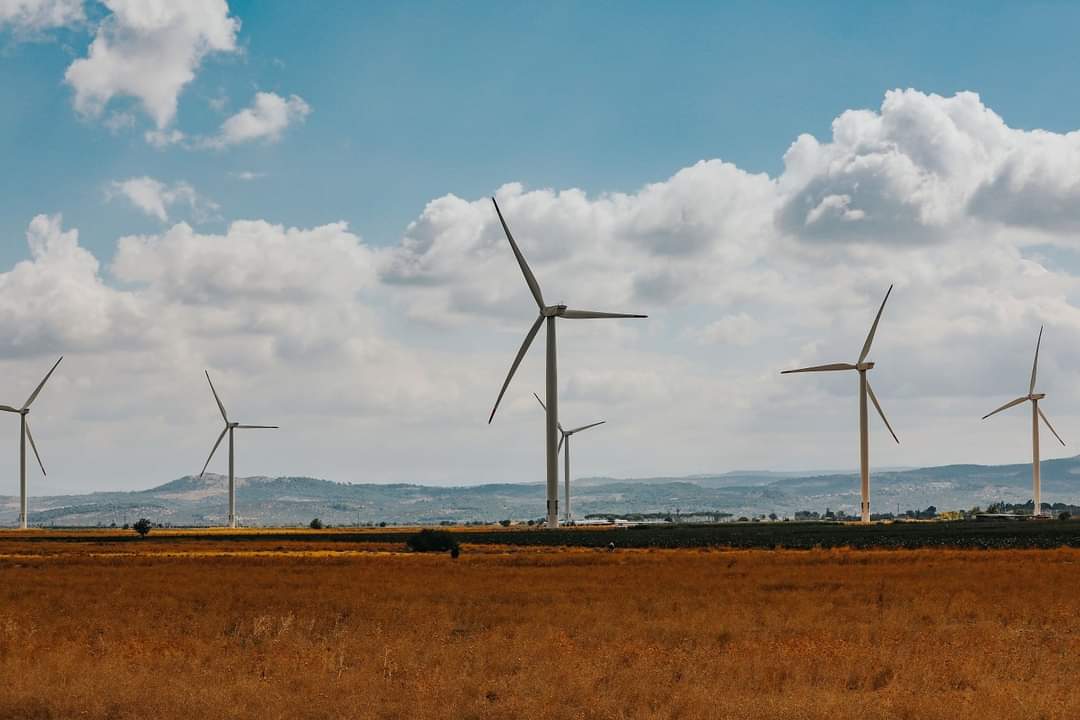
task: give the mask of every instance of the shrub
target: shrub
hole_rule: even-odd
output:
[[[319,530],[323,529],[323,525],[322,521],[318,518],[314,518],[309,525],[310,529]]]
[[[140,537],[145,536],[149,533],[152,527],[152,523],[146,518],[142,518],[133,524],[132,528],[138,533]]]
[[[415,552],[441,552],[450,551],[454,558],[460,551],[460,545],[450,532],[425,528],[418,533],[410,536],[406,541],[406,545],[409,550]]]
[[[1071,520],[1071,513],[1067,511],[1063,511],[1058,515],[1058,519],[1062,521],[1066,521]]]
[[[511,524],[511,520],[507,519],[506,519],[499,521],[499,523],[502,527],[509,527]]]

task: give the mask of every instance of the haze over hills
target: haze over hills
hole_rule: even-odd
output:
[[[238,477],[238,504],[244,525],[299,525],[318,517],[330,524],[463,522],[539,518],[543,515],[544,491],[542,483],[441,487],[407,484],[350,484],[305,477]],[[722,474],[679,477],[629,478],[592,477],[575,480],[574,514],[667,512],[793,515],[798,509],[822,512],[827,508],[855,513],[859,500],[857,475],[853,472],[801,473],[742,471]],[[222,525],[227,512],[227,481],[223,475],[208,474],[202,478],[187,476],[147,490],[31,498],[30,522],[36,525],[119,525],[142,517],[177,525]],[[1022,503],[1031,499],[1031,464],[997,466],[957,465],[901,470],[883,470],[874,472],[872,490],[875,513],[924,508],[932,504],[940,510],[985,506],[998,501]],[[1043,501],[1076,503],[1080,498],[1080,456],[1042,462]],[[17,497],[0,497],[0,525],[13,526],[17,517]]]

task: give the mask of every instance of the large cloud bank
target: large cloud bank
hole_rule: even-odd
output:
[[[853,361],[886,287],[896,284],[874,348],[875,388],[904,444],[895,448],[880,425],[872,431],[876,464],[1023,460],[1027,441],[1023,417],[979,424],[978,416],[1025,389],[1037,327],[1047,325],[1040,384],[1051,395],[1046,409],[1065,439],[1080,438],[1076,361],[1080,356],[1076,228],[1080,203],[1080,135],[1014,129],[970,92],[946,98],[909,90],[889,92],[879,110],[848,110],[835,119],[831,138],[798,137],[785,152],[783,172],[774,178],[708,159],[628,194],[502,185],[495,195],[550,300],[590,309],[649,312],[647,322],[562,322],[560,329],[560,377],[567,421],[609,420],[579,452],[577,471],[640,475],[759,467],[854,467],[855,381],[843,375],[780,377],[777,371],[794,363]],[[430,200],[394,247],[372,248],[341,223],[294,229],[255,220],[233,222],[224,234],[201,234],[182,222],[154,235],[123,237],[105,270],[57,217],[35,217],[29,231],[32,258],[0,276],[0,349],[21,388],[57,352],[76,355],[57,384],[74,402],[53,405],[56,425],[70,433],[96,417],[113,422],[112,436],[98,426],[88,434],[111,453],[124,426],[143,421],[147,448],[212,421],[214,411],[197,380],[204,365],[223,374],[222,386],[263,420],[294,426],[260,451],[264,471],[324,474],[343,480],[474,482],[541,478],[540,418],[530,393],[541,388],[542,354],[534,348],[491,427],[483,424],[510,360],[535,311],[488,199],[448,195]],[[147,450],[123,481],[146,485],[157,455]],[[204,451],[186,441],[175,444],[170,463]],[[165,466],[153,481],[190,469]]]

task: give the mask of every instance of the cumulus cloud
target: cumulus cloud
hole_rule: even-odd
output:
[[[75,110],[86,116],[97,117],[114,97],[133,97],[153,120],[158,130],[164,130],[174,121],[181,92],[191,82],[204,59],[214,53],[231,53],[237,50],[236,38],[240,25],[239,20],[231,16],[226,0],[102,0],[110,13],[99,25],[86,57],[74,61],[66,71],[65,80],[75,90]]]
[[[238,221],[232,223],[224,235],[200,234],[182,222],[161,235],[124,237],[120,239],[112,271],[125,282],[150,285],[177,301],[193,304],[215,303],[233,298],[295,303],[307,303],[319,298],[333,297],[343,301],[353,299],[359,291],[373,283],[375,276],[373,253],[341,222],[308,229],[288,228],[263,221]]]
[[[32,220],[26,233],[31,259],[17,263],[10,271],[0,274],[0,354],[11,356],[36,355],[45,352],[62,352],[67,349],[86,350],[137,343],[146,319],[132,295],[109,288],[99,273],[99,263],[93,255],[79,245],[77,229],[63,230],[61,215],[38,215]]]
[[[843,373],[779,377],[786,367],[855,359],[886,287],[896,284],[873,348],[875,390],[904,444],[897,447],[878,424],[871,427],[875,465],[1022,460],[1029,451],[1025,417],[980,425],[978,417],[1025,389],[1037,327],[1046,324],[1040,385],[1053,399],[1046,408],[1066,440],[1080,419],[1067,409],[1080,401],[1080,293],[1071,201],[1080,172],[1071,160],[1074,135],[1017,130],[969,93],[943,97],[908,90],[888,93],[880,108],[840,113],[828,138],[796,138],[777,177],[754,174],[719,160],[697,163],[628,194],[503,185],[497,199],[549,302],[603,310],[649,312],[649,320],[560,322],[558,352],[563,417],[609,420],[581,454],[579,471],[624,475],[677,474],[741,468],[855,467],[855,379]],[[35,220],[33,259],[11,270],[0,285],[0,331],[28,333],[18,347],[0,340],[0,360],[74,343],[88,368],[123,369],[131,378],[119,418],[140,418],[150,428],[161,404],[190,422],[213,419],[214,407],[195,381],[202,366],[218,369],[231,393],[303,425],[265,449],[263,470],[331,475],[337,479],[459,482],[541,479],[541,416],[530,393],[543,388],[542,336],[522,364],[493,426],[484,421],[535,308],[488,198],[448,194],[426,203],[395,246],[373,249],[342,222],[300,229],[256,220],[232,222],[223,232],[201,233],[181,222],[152,235],[120,238],[105,283],[95,261],[55,219]],[[37,293],[7,291],[16,275],[38,278]],[[44,297],[31,313],[23,298],[30,293]],[[143,465],[160,473],[160,450]],[[198,464],[207,452],[201,442],[190,450]],[[52,320],[32,332],[37,313]],[[110,343],[136,348],[112,353]]]
[[[296,94],[286,98],[271,92],[258,92],[252,105],[231,116],[224,121],[218,135],[205,141],[209,147],[222,148],[238,144],[259,141],[273,143],[280,140],[285,130],[290,126],[304,121],[311,111],[310,106]]]
[[[691,331],[691,336],[702,344],[721,344],[741,346],[747,346],[752,345],[762,337],[762,327],[745,311],[724,316],[702,327]]]
[[[649,448],[685,470],[692,470],[698,442],[708,446],[719,427],[732,434],[725,467],[777,465],[754,457],[778,439],[792,444],[793,465],[843,466],[849,438],[808,441],[798,428],[822,422],[845,428],[851,383],[840,377],[778,378],[782,367],[855,359],[885,288],[897,285],[874,349],[879,361],[875,385],[895,424],[909,429],[904,448],[921,446],[920,461],[962,460],[936,439],[956,431],[950,425],[984,413],[985,398],[1012,386],[1006,379],[1030,366],[1029,337],[1045,322],[1059,358],[1078,357],[1080,283],[1067,265],[1049,264],[1033,251],[1041,242],[1075,251],[1080,162],[1075,162],[1077,135],[1012,129],[973,92],[946,97],[909,90],[888,92],[879,109],[841,112],[828,138],[798,137],[785,154],[783,172],[771,179],[716,160],[697,164],[632,193],[588,195],[578,190],[530,189],[511,183],[497,190],[501,208],[550,301],[606,309],[650,312],[651,320],[622,331],[601,324],[563,323],[559,355],[574,354],[582,365],[564,374],[563,387],[588,410],[589,387],[659,388],[633,401],[635,419],[669,416],[671,407],[696,420],[670,450]],[[448,195],[430,201],[396,247],[379,253],[381,278],[408,317],[462,331],[484,325],[501,334],[507,364],[534,309],[489,200]],[[760,407],[761,421],[728,421],[717,407]],[[642,363],[635,371],[604,370],[626,355]],[[1064,367],[1057,369],[1058,391],[1072,394]],[[722,359],[707,368],[692,356],[715,353]],[[670,352],[687,361],[673,371],[663,359]],[[669,471],[654,455],[640,460],[659,472]],[[929,420],[919,407],[929,402],[938,408]],[[652,378],[652,367],[675,374]]]
[[[85,14],[82,0],[0,0],[0,28],[6,25],[18,32],[31,33],[75,25],[85,20]]]
[[[150,216],[164,222],[169,221],[169,208],[178,205],[185,205],[196,221],[206,220],[208,214],[220,209],[217,204],[201,195],[188,183],[181,181],[168,185],[154,178],[143,176],[119,181],[114,181],[110,184],[109,197],[122,196],[138,209]]]

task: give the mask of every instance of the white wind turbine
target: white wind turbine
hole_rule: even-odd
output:
[[[516,243],[494,198],[492,198],[499,219],[529,288],[539,308],[539,315],[529,330],[512,364],[489,418],[489,425],[515,372],[542,324],[546,324],[546,397],[547,401],[546,454],[547,527],[558,527],[558,490],[557,443],[558,428],[557,385],[556,318],[571,319],[642,318],[647,315],[614,313],[568,309],[566,305],[546,305],[538,283]]]
[[[568,523],[572,520],[570,497],[570,436],[605,423],[607,421],[601,421],[568,430],[564,430],[559,422],[558,429],[561,435],[557,449],[557,453],[565,444],[564,463],[564,496],[565,502],[564,521]],[[546,406],[535,392],[535,396],[546,413]]]
[[[1039,400],[1045,398],[1045,394],[1035,392],[1039,351],[1044,328],[1040,327],[1029,386],[1029,391],[1027,395],[1019,397],[983,416],[983,420],[997,413],[1026,401],[1030,401],[1032,405],[1032,467],[1033,489],[1033,516],[1041,515],[1041,489],[1039,435],[1039,419],[1041,418],[1056,439],[1065,447],[1064,442],[1057,433],[1039,406]]]
[[[899,445],[899,440],[888,421],[868,381],[867,372],[874,367],[875,363],[866,361],[885,305],[892,289],[891,284],[874,320],[856,363],[839,363],[782,371],[782,374],[796,373],[856,370],[859,374],[859,384],[860,474],[861,482],[861,519],[863,523],[870,523],[869,480],[869,439],[867,397],[869,397],[893,438]]]
[[[228,445],[229,459],[228,492],[229,509],[228,514],[228,527],[237,528],[237,520],[235,500],[234,453],[234,429],[278,429],[278,426],[244,425],[229,420],[225,409],[210,379],[208,372],[205,373],[225,424],[224,428],[216,441],[200,474],[201,479],[209,463],[224,437],[228,433],[229,441]]]
[[[45,470],[32,436],[28,422],[30,407],[41,391],[46,383],[62,360],[62,355],[28,398],[20,409],[5,405],[0,405],[0,410],[13,413],[19,414],[21,422],[20,435],[20,500],[19,527],[25,530],[28,526],[28,502],[26,468],[26,442],[29,441],[44,476]]]

